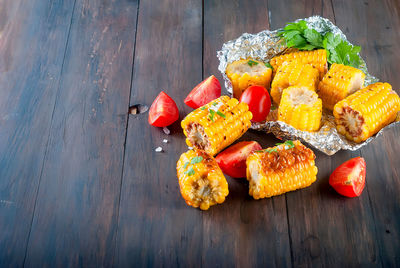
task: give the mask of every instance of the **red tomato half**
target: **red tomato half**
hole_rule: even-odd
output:
[[[335,169],[331,175],[329,179],[329,183],[338,193],[347,197],[353,197],[360,196],[363,190],[365,185],[366,167],[366,163],[363,157],[357,157],[349,160],[345,162]]]
[[[185,99],[184,102],[185,104],[194,109],[196,109],[200,107],[221,96],[221,86],[219,80],[213,75],[212,75],[206,79],[196,86],[189,94]]]
[[[168,126],[179,119],[179,112],[176,104],[172,98],[168,96],[165,92],[161,91],[157,97],[152,104],[149,110],[149,116],[148,120],[149,124],[155,126],[159,127],[163,127]]]
[[[254,151],[263,149],[256,141],[244,141],[236,144],[230,147],[219,154],[216,158],[218,164],[224,173],[234,178],[241,178],[246,177],[246,160],[249,154]]]
[[[261,86],[254,85],[247,88],[244,92],[240,98],[240,102],[248,103],[249,109],[253,115],[252,121],[257,122],[261,122],[265,120],[268,115],[270,111],[271,106],[271,102],[268,90]]]

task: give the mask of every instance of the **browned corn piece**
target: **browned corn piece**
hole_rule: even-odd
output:
[[[177,163],[177,174],[179,181],[181,194],[185,201],[189,206],[198,207],[203,210],[207,210],[210,206],[224,202],[225,198],[228,194],[228,184],[224,176],[215,159],[207,154],[203,151],[198,151],[190,150],[185,153],[183,153]]]
[[[378,82],[370,85],[349,96],[336,104],[333,111],[338,132],[345,136],[348,139],[358,143],[364,141],[376,133],[381,129],[395,120],[400,109],[400,98],[392,89],[391,84]]]
[[[283,93],[278,110],[278,120],[285,122],[290,125],[297,129],[304,131],[310,131],[310,132],[319,130],[321,122],[322,112],[322,101],[315,92],[305,87],[292,86],[294,87],[289,87],[283,91]]]
[[[254,85],[259,85],[269,89],[271,80],[272,73],[272,69],[266,66],[263,62],[255,60],[249,59],[244,60],[239,60],[231,63],[227,65],[226,72],[227,76],[230,80],[232,84],[233,90],[233,96],[238,99],[239,99],[241,95],[249,86]]]
[[[246,103],[240,103],[237,99],[226,96],[221,96],[221,97],[200,108],[195,110],[189,114],[182,120],[181,125],[187,138],[186,142],[188,146],[205,151],[209,154],[213,156],[242,136],[248,129],[251,125],[251,121],[252,115]]]
[[[284,62],[297,60],[305,64],[310,64],[319,70],[321,80],[327,70],[327,57],[325,49],[318,49],[320,50],[305,51],[301,51],[293,52],[277,56],[271,59],[270,63],[273,68],[274,75],[280,65]]]
[[[284,89],[290,86],[301,86],[309,88],[311,90],[315,91],[319,81],[319,72],[316,68],[309,64],[304,64],[298,61],[293,61],[289,62],[285,62],[279,66],[276,74],[272,82],[271,89],[271,94],[273,101],[279,105],[282,93]]]
[[[365,74],[360,70],[350,66],[346,66],[342,64],[333,63],[330,69],[319,84],[318,90],[318,94],[322,100],[324,107],[330,110],[333,110],[334,105],[339,101],[345,98],[349,95],[353,93],[362,88],[365,78]]]
[[[290,147],[289,142],[261,151],[256,151],[249,155],[246,162],[247,166],[247,179],[249,182],[249,194],[255,199],[257,199],[274,196],[309,186],[315,181],[318,170],[314,163],[315,156],[313,152],[298,141],[294,141]]]

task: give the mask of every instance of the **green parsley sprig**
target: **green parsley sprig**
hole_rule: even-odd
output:
[[[208,110],[209,113],[208,118],[213,122],[214,122],[214,118],[215,114],[216,114],[222,117],[222,118],[226,118],[226,115],[224,114],[220,111],[213,108],[213,106],[217,106],[219,104],[216,102],[214,102]],[[205,110],[206,108],[207,107],[202,107],[201,110]]]
[[[255,65],[258,65],[258,62],[252,60],[248,60],[247,64],[251,67]]]
[[[343,39],[338,35],[334,35],[331,31],[323,35],[315,30],[308,28],[306,21],[300,20],[299,22],[287,24],[283,29],[278,32],[278,36],[284,39],[288,48],[294,47],[303,50],[310,50],[322,48],[326,49],[328,60],[329,64],[336,63],[352,66],[358,68],[361,62],[359,54],[361,50],[361,46],[353,46]]]
[[[203,160],[203,157],[201,156],[195,156],[197,157],[193,157],[190,162],[185,162],[184,166],[182,167],[185,169],[190,165],[191,165],[184,173],[188,175],[189,176],[193,175],[195,174],[195,170],[194,170],[192,165],[199,163]]]
[[[285,145],[285,148],[286,150],[294,148],[295,146],[293,142],[294,141],[288,140],[283,143],[277,143],[276,146]],[[265,149],[257,151],[255,152],[269,152],[267,153],[277,152],[277,148],[269,148]]]

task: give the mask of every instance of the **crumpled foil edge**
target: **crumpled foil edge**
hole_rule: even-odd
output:
[[[276,121],[276,112],[272,110],[266,122],[261,123],[252,123],[251,129],[272,133],[277,137],[281,139],[299,139],[303,142],[305,142],[328,155],[332,155],[341,149],[346,150],[357,150],[381,135],[385,129],[389,129],[400,123],[399,116],[396,121],[382,129],[374,136],[361,143],[355,143],[348,140],[337,132],[332,114],[325,111],[323,113],[323,121],[321,129],[316,132],[312,132],[300,131],[285,123],[280,121]],[[232,94],[232,85],[225,72],[227,65],[234,61],[242,59],[251,58],[263,61],[268,61],[273,57],[282,53],[287,49],[285,42],[276,35],[279,29],[273,31],[267,30],[254,34],[244,33],[236,39],[224,43],[221,50],[216,52],[219,60],[219,64],[218,68],[224,78],[225,86],[229,93]],[[308,27],[314,29],[322,34],[329,32],[340,35],[345,41],[351,44],[341,30],[330,21],[319,16],[314,16],[304,19],[307,23]],[[365,62],[360,56],[361,60],[360,68],[366,75],[364,86],[380,81],[369,73]]]

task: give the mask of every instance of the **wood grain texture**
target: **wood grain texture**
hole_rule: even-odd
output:
[[[361,149],[361,155],[365,158],[367,165],[366,189],[369,194],[369,201],[372,207],[375,222],[377,246],[381,263],[385,267],[396,267],[400,265],[400,198],[399,194],[400,188],[400,162],[395,152],[399,152],[400,147],[399,136],[399,128],[397,127],[388,131],[382,136]],[[339,11],[335,11],[338,18],[336,22],[348,32],[355,32],[360,33],[352,39],[363,47],[362,54],[366,59],[369,71],[382,81],[390,83],[396,91],[400,94],[400,79],[398,72],[400,57],[399,51],[400,29],[399,9],[400,5],[399,1],[369,1],[357,2],[335,0],[334,3],[339,7]],[[347,16],[342,10],[352,10],[353,17]]]
[[[204,215],[201,211],[187,206],[180,195],[176,171],[176,163],[181,153],[187,150],[179,120],[170,127],[171,135],[167,136],[161,129],[147,125],[148,113],[129,116],[126,149],[126,153],[121,198],[116,266],[158,267],[163,266],[198,266],[202,264],[202,220]],[[161,1],[154,0],[140,2],[131,97],[131,105],[139,103],[149,106],[162,89],[174,99],[181,113],[181,118],[191,110],[182,102],[194,85],[202,80],[202,8],[201,1],[193,0],[188,1],[170,0]],[[159,154],[153,150],[161,145],[165,151]],[[163,143],[162,139],[168,139],[168,144]]]
[[[137,11],[137,2],[125,0],[115,1],[93,1],[77,0],[74,12],[60,87],[58,91],[50,135],[31,232],[29,240],[25,265],[30,267],[89,266],[111,266],[116,242],[117,224],[125,138],[133,57],[134,39]]]
[[[349,199],[339,196],[328,184],[329,176],[336,167],[345,161],[353,157],[359,156],[360,152],[341,151],[330,157],[314,150],[317,156],[316,163],[319,170],[316,182],[308,188],[291,193],[286,194],[287,198],[291,244],[293,259],[293,266],[326,266],[331,267],[346,266],[375,265],[379,262],[372,215],[367,191],[358,199]],[[271,27],[275,29],[297,18],[302,18],[314,15],[320,15],[329,19],[334,23],[337,7],[329,1],[268,1],[271,14]],[[350,17],[351,9],[341,10],[344,14],[340,17]],[[351,41],[353,36],[359,36],[359,32],[347,33]]]
[[[206,250],[203,257],[203,263],[205,267],[214,266],[265,267],[275,267],[290,266],[291,260],[287,221],[285,195],[263,200],[255,200],[248,195],[248,184],[246,179],[236,179],[228,178],[229,188],[230,193],[225,203],[217,207],[211,209],[203,219],[203,245]],[[214,74],[218,77],[223,87],[222,76],[218,70],[219,61],[216,56],[216,51],[221,49],[223,43],[236,38],[245,32],[256,33],[269,28],[268,11],[267,1],[204,1],[204,59],[203,64],[204,78]],[[274,136],[249,130],[240,140],[257,140],[265,148],[279,141]]]
[[[74,1],[35,1],[4,0],[0,2],[0,230],[0,266],[22,266],[24,259],[34,208],[49,132],[51,119],[64,58],[64,53],[67,41]]]

